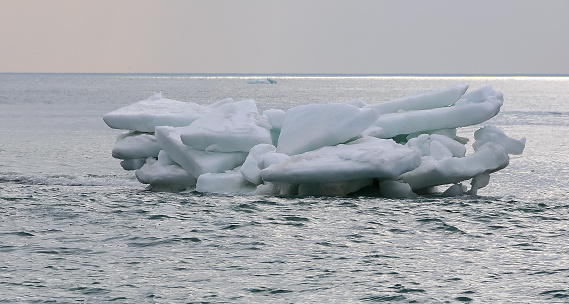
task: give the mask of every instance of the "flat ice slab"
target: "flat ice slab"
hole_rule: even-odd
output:
[[[317,149],[326,146],[333,146],[345,142],[354,137],[358,136],[378,119],[379,113],[373,109],[361,109],[355,106],[347,104],[312,104],[298,106],[291,109],[286,112],[278,141],[277,152],[291,155],[298,154]]]
[[[421,156],[417,151],[396,143],[392,140],[380,139],[372,137],[365,137],[350,143],[324,147],[317,150],[295,155],[280,163],[269,166],[261,171],[262,180],[269,182],[284,182],[293,184],[310,183],[316,183],[369,178],[394,178],[419,166],[421,161]]]
[[[192,123],[191,125],[183,129],[180,135],[182,142],[188,146],[198,150],[217,152],[248,152],[253,146],[263,143],[268,144],[272,143],[270,131],[271,126],[266,118],[259,115],[255,102],[251,99],[237,102],[224,104],[216,108],[216,110],[206,114]]]
[[[210,112],[212,108],[195,103],[179,101],[163,98],[161,93],[157,93],[146,100],[140,101],[125,107],[120,108],[105,115],[103,119],[108,126],[116,129],[133,130],[141,132],[154,132],[155,126],[175,126],[173,127],[187,126],[206,113]]]
[[[409,134],[421,132],[427,132],[442,129],[450,129],[479,124],[495,116],[499,111],[503,103],[503,95],[493,90],[489,87],[484,87],[463,96],[453,106],[406,112],[388,114],[380,116],[373,126],[375,129],[371,128],[366,133],[370,135],[382,138],[390,138],[402,134]]]

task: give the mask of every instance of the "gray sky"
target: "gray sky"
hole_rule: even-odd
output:
[[[569,0],[563,0],[250,0],[0,0],[0,72],[193,73],[276,73],[435,74],[439,73],[462,74],[569,74]]]

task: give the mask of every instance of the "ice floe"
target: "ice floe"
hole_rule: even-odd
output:
[[[138,180],[159,191],[195,190],[200,192],[225,194],[346,196],[355,193],[395,198],[410,198],[439,186],[445,186],[442,196],[475,195],[490,182],[490,174],[508,166],[510,154],[522,154],[526,139],[512,139],[494,125],[481,126],[474,134],[473,153],[467,154],[468,139],[457,135],[457,129],[484,123],[499,113],[504,100],[502,94],[487,86],[467,92],[468,84],[457,85],[418,93],[394,100],[372,104],[356,99],[343,103],[329,103],[300,105],[287,110],[271,109],[259,113],[254,100],[235,101],[230,98],[208,105],[166,99],[159,94],[109,113],[102,117],[109,127],[126,130],[118,139],[112,151],[112,156],[121,160],[121,166],[126,170],[134,170]]]

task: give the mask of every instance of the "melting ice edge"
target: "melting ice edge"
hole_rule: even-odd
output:
[[[468,85],[458,84],[453,86],[418,93],[402,98],[370,105],[360,100],[341,103],[299,105],[286,111],[278,109],[265,110],[260,114],[254,100],[235,101],[230,98],[208,105],[166,99],[159,92],[147,99],[108,113],[102,118],[109,127],[129,131],[120,135],[112,150],[113,158],[122,159],[121,166],[126,170],[134,170],[138,180],[156,191],[181,191],[194,189],[203,193],[305,196],[344,196],[358,191],[367,195],[400,198],[414,197],[437,186],[450,185],[441,195],[452,196],[467,194],[476,195],[479,189],[489,184],[490,174],[506,167],[509,163],[509,154],[521,154],[525,147],[525,138],[517,140],[509,137],[495,126],[484,126],[474,133],[473,154],[466,155],[468,139],[457,135],[457,128],[483,123],[498,114],[503,103],[503,95],[488,86],[466,93]],[[462,183],[470,179],[470,188]]]

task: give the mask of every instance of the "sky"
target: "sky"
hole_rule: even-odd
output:
[[[201,0],[0,0],[0,73],[234,73],[257,74],[515,74],[569,74],[569,0]]]

